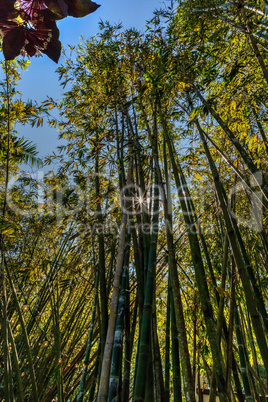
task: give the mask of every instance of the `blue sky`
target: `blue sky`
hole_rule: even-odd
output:
[[[140,30],[144,30],[146,21],[152,19],[154,10],[164,7],[164,0],[112,0],[94,0],[102,6],[94,13],[82,18],[75,18],[69,17],[57,23],[60,30],[60,39],[63,46],[71,45],[75,45],[79,42],[79,38],[82,34],[85,38],[89,38],[98,32],[98,24],[101,18],[104,21],[108,20],[111,23],[117,23],[121,22],[125,28],[135,27]],[[44,55],[43,57],[37,58],[32,58],[30,66],[22,75],[22,80],[19,87],[24,100],[30,99],[40,102],[48,97],[52,97],[58,100],[61,98],[62,92],[56,71],[57,65]],[[41,158],[53,152],[59,144],[57,137],[59,135],[55,129],[51,129],[45,125],[43,128],[37,128],[23,127],[20,131],[20,135],[23,135],[37,144],[37,148]],[[60,58],[59,65],[63,62],[63,58]],[[169,5],[169,1],[165,4]]]

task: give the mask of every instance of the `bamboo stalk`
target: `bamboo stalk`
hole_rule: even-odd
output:
[[[241,252],[238,245],[243,245],[238,241],[242,238],[237,239],[237,233],[239,232],[237,228],[234,229],[234,224],[236,228],[236,223],[229,215],[225,193],[220,181],[217,169],[212,158],[201,128],[197,120],[196,123],[202,141],[212,174],[217,194],[224,217],[230,244],[232,248],[233,254],[241,279],[244,288],[247,305],[251,316],[260,350],[267,373],[268,371],[268,349],[266,340],[257,306],[257,301],[250,282],[244,257]]]
[[[99,280],[98,278],[98,274],[96,271],[95,284],[95,292],[93,305],[91,322],[89,332],[88,334],[87,345],[85,353],[82,372],[79,387],[77,398],[77,402],[83,402],[84,398],[85,389],[86,377],[87,376],[89,360],[92,346],[93,329],[94,329],[97,304],[98,296],[98,284]]]
[[[179,163],[175,159],[174,147],[173,146],[166,121],[163,116],[161,108],[161,103],[159,99],[158,102],[159,107],[158,109],[164,133],[168,146],[175,180],[186,226],[188,235],[192,258],[195,271],[196,280],[202,305],[202,308],[207,330],[207,333],[212,353],[214,366],[219,393],[220,401],[225,402],[231,400],[227,394],[226,384],[223,372],[223,364],[221,352],[218,345],[215,328],[215,324],[212,305],[211,305],[205,271],[202,259],[201,252],[197,235],[197,231],[193,222],[195,221],[191,211],[187,207],[187,203],[184,195],[182,189],[187,190],[184,179],[182,184],[179,177],[178,169]],[[182,176],[182,171],[180,167],[180,175]],[[188,195],[189,198],[189,191],[187,191]]]
[[[158,233],[159,205],[159,200],[158,179],[155,167],[155,178],[154,201],[152,225],[152,230],[150,247],[149,252],[148,267],[145,290],[145,295],[139,343],[137,367],[135,379],[133,401],[139,401],[145,399],[146,387],[146,381],[149,380],[147,376],[148,364],[151,352],[151,331],[152,309],[155,281],[156,256]]]
[[[108,401],[111,402],[115,399],[119,399],[120,391],[119,387],[120,383],[120,375],[122,371],[122,358],[123,340],[124,320],[125,310],[126,296],[126,292],[127,280],[128,276],[127,272],[129,268],[130,246],[130,234],[128,230],[126,242],[124,260],[122,273],[121,280],[120,292],[118,304],[118,308],[116,321],[114,341],[112,356],[110,375],[109,388]]]
[[[170,306],[171,302],[170,291],[170,277],[169,275],[168,282],[168,287],[167,302],[166,321],[166,325],[165,346],[165,399],[167,402],[169,401],[170,387],[170,335]]]
[[[5,268],[9,282],[11,286],[14,301],[19,318],[22,330],[24,342],[25,342],[25,347],[28,359],[30,375],[32,386],[32,393],[33,397],[35,400],[37,402],[39,401],[38,390],[36,381],[36,377],[32,357],[30,344],[29,339],[24,320],[21,309],[19,304],[16,290],[12,279],[10,273],[10,272],[7,264],[5,260]]]
[[[110,313],[107,333],[103,357],[100,380],[97,402],[105,402],[107,401],[109,386],[110,368],[112,351],[114,339],[114,334],[116,321],[117,311],[119,296],[120,280],[123,266],[124,252],[125,248],[125,238],[128,219],[128,216],[125,210],[124,211],[122,217],[119,240],[117,260],[116,267],[113,284],[113,289],[110,306]],[[130,156],[129,164],[128,169],[128,173],[127,184],[129,184],[132,176],[132,156]],[[126,205],[124,201],[124,208],[126,208]]]

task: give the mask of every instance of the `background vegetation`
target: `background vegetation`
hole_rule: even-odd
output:
[[[268,357],[267,274],[268,264],[267,215],[268,198],[267,85],[267,4],[262,0],[253,3],[191,0],[156,12],[143,33],[100,22],[101,33],[80,43],[58,69],[60,83],[67,89],[59,105],[48,99],[40,105],[23,102],[16,90],[21,70],[28,64],[20,59],[2,63],[0,123],[1,203],[1,343],[0,396],[5,401],[194,401],[200,386],[200,375],[205,375],[210,387],[210,402],[215,401],[217,393],[221,401],[263,401],[268,393]],[[23,161],[41,167],[34,146],[15,131],[19,123],[39,126],[52,107],[59,107],[61,121],[49,120],[67,142],[44,162],[59,161],[59,171],[47,173],[42,180],[21,174],[15,182],[9,183]]]

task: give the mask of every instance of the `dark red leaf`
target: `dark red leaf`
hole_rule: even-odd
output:
[[[59,31],[57,27],[55,22],[54,21],[54,25],[50,31],[52,36],[49,37],[45,46],[44,49],[41,49],[41,52],[45,54],[51,59],[55,62],[58,63],[59,58],[61,53],[61,43],[59,40]]]
[[[97,9],[101,6],[90,0],[65,0],[65,1],[68,6],[68,15],[75,17],[83,17],[97,10]]]
[[[61,19],[67,17],[68,13],[68,7],[65,1],[63,0],[45,0],[45,3],[50,11],[53,12],[56,17],[56,19]]]
[[[46,49],[40,51],[45,54],[52,60],[57,64],[61,54],[61,43],[56,37],[52,37],[52,38],[48,44]]]
[[[54,19],[53,18],[54,14],[48,9],[42,11],[36,21],[35,26],[36,30],[44,32],[47,31],[47,35],[45,40],[44,40],[42,48],[40,48],[40,51],[50,57],[53,61],[57,63],[59,59],[61,52],[61,43],[59,40],[59,30]]]
[[[38,30],[46,31],[53,29],[56,27],[55,16],[55,14],[48,9],[44,9],[46,10],[41,10],[31,21],[32,25]]]
[[[29,43],[25,45],[25,49],[27,53],[30,57],[34,56],[36,53],[36,49],[33,43]]]
[[[12,60],[17,56],[19,55],[21,50],[25,43],[25,38],[23,34],[23,29],[22,27],[18,27],[13,29],[6,33],[3,39],[3,53],[6,60]]]
[[[0,0],[0,18],[3,22],[6,19],[10,18],[14,18],[18,15],[18,11],[14,9],[15,0]]]
[[[44,10],[46,7],[44,0],[30,0],[32,1],[26,0],[20,0],[19,2],[20,8],[20,12],[24,12],[27,14],[28,18],[29,19],[30,19],[37,13],[41,10]]]

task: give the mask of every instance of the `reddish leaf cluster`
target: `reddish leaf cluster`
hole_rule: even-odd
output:
[[[20,54],[26,53],[30,56],[36,55],[41,52],[45,54],[55,62],[57,63],[61,52],[61,43],[59,40],[59,31],[56,24],[57,20],[70,16],[77,17],[82,17],[95,11],[100,6],[90,0],[0,0],[0,32],[3,37],[3,53],[6,60],[11,60]]]

